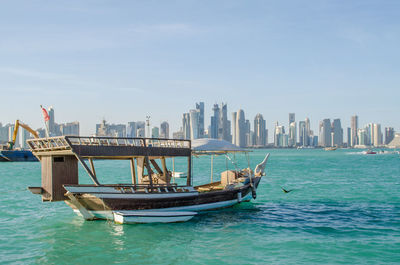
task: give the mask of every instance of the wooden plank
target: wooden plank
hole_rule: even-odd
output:
[[[192,174],[191,176],[192,171],[191,162],[191,156],[189,156],[188,159],[188,171],[187,182],[187,186],[191,186],[191,182]]]
[[[160,167],[159,167],[157,163],[154,159],[150,159],[150,161],[151,163],[159,174],[163,174],[163,172]]]
[[[150,165],[148,157],[146,155],[145,159],[145,163],[148,173],[150,185],[151,192],[153,192],[153,186],[152,173],[153,173],[150,167]]]
[[[130,159],[131,175],[132,179],[132,183],[136,185],[136,178],[135,167],[135,163],[134,158],[132,158]]]
[[[110,157],[108,158],[117,157],[125,157],[127,158],[135,156],[149,156],[153,157],[172,156],[191,156],[191,150],[187,148],[175,148],[153,147],[147,147],[125,146],[102,146],[80,145],[72,145],[72,151],[77,154],[82,158],[91,157]]]
[[[94,159],[90,158],[88,159],[90,164],[91,170],[94,176],[97,178],[94,165],[93,160]]]
[[[167,178],[168,170],[167,170],[165,157],[162,157],[161,160],[163,170],[163,174],[165,178],[166,180]]]
[[[76,155],[76,157],[78,160],[82,165],[89,175],[92,180],[95,184],[96,186],[100,186],[100,184],[97,179],[95,175],[94,175],[86,164],[81,158],[81,157],[78,156],[80,155]]]

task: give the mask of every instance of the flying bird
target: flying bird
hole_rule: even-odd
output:
[[[282,187],[280,188],[282,189],[284,193],[288,193],[292,191],[293,191],[293,189],[289,190],[287,190]]]

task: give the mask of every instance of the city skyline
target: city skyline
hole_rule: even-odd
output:
[[[285,118],[289,115],[293,113],[296,115],[296,122],[303,121],[308,118],[311,120],[309,127],[309,129],[317,133],[319,129],[319,122],[327,117],[333,120],[337,118],[341,120],[341,124],[343,129],[343,135],[346,136],[348,127],[352,128],[351,119],[355,113],[353,113],[346,117],[336,117],[332,115],[328,115],[319,120],[315,119],[313,115],[302,117],[295,112],[287,112],[282,115],[287,116],[280,120],[268,117],[268,115],[261,111],[256,112],[254,115],[250,114],[244,108],[245,115],[250,121],[254,121],[254,117],[260,114],[263,116],[266,121],[266,129],[271,132],[274,130],[276,122],[284,126],[289,132],[289,123],[285,122]],[[80,120],[62,120],[61,123],[59,118],[56,120],[61,124],[67,124],[73,122],[79,122],[79,127],[80,135],[92,135],[96,133],[97,129],[95,125],[99,125],[104,118],[108,123],[119,124],[127,124],[132,121],[145,121],[147,117],[139,117],[136,119],[132,119],[124,121],[120,119],[112,120],[105,118],[106,114],[100,119],[95,121],[92,128],[88,128]],[[360,116],[357,112],[358,128],[364,127],[370,123],[379,123],[383,129],[387,127],[391,127],[398,132],[400,127],[395,126],[390,122],[386,124],[377,120],[373,120]],[[169,130],[172,137],[172,132],[180,131],[179,130],[182,125],[182,115],[177,124],[171,124],[170,120],[165,120],[150,118],[151,127],[157,126],[159,127],[161,123],[165,121],[169,123]],[[208,121],[212,114],[212,110],[206,108],[214,106],[217,104],[208,104],[204,102],[200,102],[205,104],[202,107],[203,111],[204,128],[206,129],[212,124]],[[35,129],[44,129],[44,124],[41,109],[37,108],[37,114],[40,125],[37,127],[32,124],[38,124],[38,122],[34,123],[30,123],[23,119],[19,119]],[[232,119],[231,114],[238,109],[227,106],[227,117],[230,122]],[[4,125],[9,124],[13,124],[17,118],[16,119],[6,120],[0,120],[0,123]],[[269,134],[269,142],[273,141],[273,134]],[[54,110],[54,106],[48,107],[50,113]],[[57,117],[60,116],[59,111],[57,111]],[[86,131],[82,130],[82,127],[87,128]],[[297,128],[297,134],[299,134],[299,128]],[[54,121],[50,121],[50,123],[54,123]],[[52,118],[54,115],[50,115]],[[152,118],[155,115],[151,115]],[[185,114],[184,109],[183,112]]]
[[[310,125],[310,117],[296,122],[296,113],[288,113],[289,120],[287,124],[276,121],[271,135],[266,127],[267,122],[261,113],[256,114],[253,123],[246,115],[242,108],[236,112],[231,112],[231,120],[229,120],[228,103],[214,104],[212,109],[213,113],[208,126],[205,122],[204,107],[204,102],[195,103],[196,108],[182,114],[182,125],[178,131],[170,131],[170,124],[165,120],[158,125],[150,123],[150,116],[146,116],[146,121],[132,121],[122,124],[108,123],[103,119],[101,123],[96,124],[95,132],[89,135],[123,137],[147,137],[185,139],[213,138],[225,140],[241,147],[254,146],[273,146],[277,147],[316,146],[328,147],[333,146],[379,146],[389,143],[394,137],[396,130],[392,127],[382,127],[380,123],[369,123],[363,126],[358,125],[358,115],[351,116],[351,122],[348,127],[343,126],[340,118],[331,119],[327,118],[320,121],[318,130],[314,131]],[[48,133],[42,128],[37,129],[39,137],[66,135],[80,135],[80,125],[78,121],[58,124],[55,118],[55,110],[52,106],[48,108],[48,121],[45,122]],[[4,126],[0,123],[0,139],[3,143],[12,133],[14,124],[8,124]],[[22,142],[30,136],[24,131],[19,134]]]
[[[362,125],[371,122],[400,129],[399,106],[397,100],[400,96],[398,68],[400,60],[398,51],[400,20],[398,14],[400,3],[396,1],[367,1],[346,2],[324,1],[255,2],[249,3],[234,1],[178,1],[173,3],[159,2],[127,2],[94,4],[90,2],[47,3],[45,9],[28,1],[3,3],[0,18],[1,47],[0,52],[0,92],[13,100],[4,100],[0,106],[2,123],[11,123],[17,118],[37,129],[43,125],[38,108],[40,104],[57,108],[58,121],[80,120],[81,134],[92,134],[93,127],[103,119],[119,123],[144,119],[149,114],[155,124],[167,120],[171,126],[170,131],[178,131],[182,118],[178,114],[193,108],[192,102],[205,101],[205,116],[209,117],[214,103],[230,102],[229,114],[242,108],[251,121],[258,112],[263,115],[270,133],[275,121],[287,123],[287,112],[295,112],[298,121],[310,116],[313,131],[318,127],[318,121],[328,118],[342,118],[342,124],[347,127],[351,115],[357,114]]]

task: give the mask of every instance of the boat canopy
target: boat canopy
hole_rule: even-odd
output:
[[[195,155],[208,154],[208,155],[213,154],[222,154],[240,152],[248,152],[247,150],[237,146],[227,141],[223,140],[204,138],[200,139],[197,139],[193,140],[191,145],[193,154]]]

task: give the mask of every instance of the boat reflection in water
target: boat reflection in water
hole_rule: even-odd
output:
[[[77,213],[87,220],[102,219],[112,219],[118,223],[179,222],[190,220],[200,211],[216,209],[232,206],[243,201],[249,201],[256,198],[256,191],[261,179],[265,174],[265,168],[269,154],[265,158],[253,171],[250,167],[242,169],[228,170],[221,173],[221,179],[199,186],[192,186],[192,155],[211,155],[211,179],[213,175],[213,156],[218,155],[224,155],[229,158],[228,154],[246,151],[225,141],[210,139],[201,139],[197,141],[184,140],[149,138],[82,137],[74,136],[63,136],[59,137],[28,140],[28,143],[34,155],[40,160],[42,168],[42,187],[29,187],[32,193],[41,194],[43,201],[64,201]],[[131,184],[101,184],[97,178],[94,163],[95,159],[129,160],[131,167]],[[186,185],[178,185],[172,181],[175,174],[174,165],[172,173],[167,167],[166,159],[173,159],[178,157],[187,158]],[[78,177],[78,161],[82,165],[92,180],[92,185],[79,184]]]

